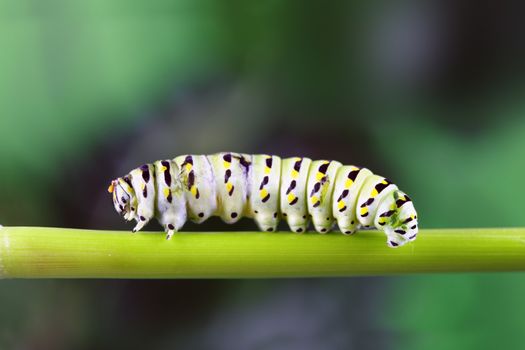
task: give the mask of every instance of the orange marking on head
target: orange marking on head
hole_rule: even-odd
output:
[[[107,190],[109,193],[113,193],[115,189],[114,181],[112,181]]]

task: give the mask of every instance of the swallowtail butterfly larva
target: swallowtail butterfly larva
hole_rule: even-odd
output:
[[[386,178],[374,174],[368,169],[326,160],[312,160],[304,157],[282,158],[272,155],[251,155],[236,153],[219,153],[211,155],[183,155],[170,160],[162,160],[140,166],[129,173],[112,181],[108,190],[113,196],[114,207],[126,220],[138,222],[132,232],[140,230],[155,216],[167,233],[168,240],[189,219],[199,224],[211,216],[219,216],[227,223],[234,223],[243,217],[253,218],[262,231],[275,231],[280,220],[286,220],[291,230],[300,233],[306,231],[311,220],[316,231],[323,233],[329,232],[336,223],[343,234],[351,234],[361,227],[365,228],[374,227],[385,232],[389,247],[397,247],[416,239],[418,228],[417,214],[410,198]]]

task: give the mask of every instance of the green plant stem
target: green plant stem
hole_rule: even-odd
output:
[[[383,233],[375,231],[360,232],[350,237],[334,232],[326,235],[314,233],[298,234],[286,232],[269,233],[249,232],[215,232],[177,233],[170,242],[164,239],[164,233],[137,233],[34,227],[2,227],[0,231],[0,277],[7,278],[250,278],[283,277],[313,277],[402,274],[436,272],[513,271],[525,271],[525,228],[445,229],[421,230],[416,241],[396,249],[387,248]]]

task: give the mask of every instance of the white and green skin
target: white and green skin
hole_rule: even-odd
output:
[[[136,168],[126,175],[112,181],[108,191],[112,193],[115,208],[126,220],[138,222],[132,232],[140,230],[155,216],[167,233],[167,240],[186,223],[188,218],[197,223],[201,223],[211,216],[219,216],[227,223],[234,223],[243,217],[253,218],[262,231],[275,231],[280,220],[284,218],[292,231],[300,233],[306,231],[311,220],[316,231],[327,234],[336,223],[343,234],[353,234],[357,229],[374,227],[385,232],[389,247],[397,247],[416,239],[418,229],[417,214],[410,198],[385,178],[374,174],[369,169],[352,166],[345,166],[336,161],[320,160],[316,161],[298,157],[282,159],[271,155],[251,155],[235,153],[219,153],[211,155],[183,155],[171,160],[162,160]]]

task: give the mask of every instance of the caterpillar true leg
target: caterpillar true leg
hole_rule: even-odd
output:
[[[275,231],[280,218],[285,218],[293,232],[305,232],[310,216],[316,230],[321,233],[330,232],[336,220],[340,230],[345,234],[352,234],[360,227],[374,227],[385,232],[388,246],[397,247],[416,239],[418,230],[417,214],[410,198],[395,185],[383,177],[373,174],[369,169],[352,166],[342,166],[340,162],[327,160],[313,161],[307,158],[288,158],[281,161],[280,157],[268,155],[250,155],[227,152],[208,156],[200,155],[184,155],[171,160],[157,161],[153,164],[147,164],[133,170],[126,176],[113,180],[108,190],[112,193],[115,210],[127,220],[137,220],[134,232],[140,230],[155,216],[166,231],[168,239],[183,226],[188,218],[199,223],[214,215],[219,216],[227,223],[234,223],[244,216],[253,218],[262,231]]]

